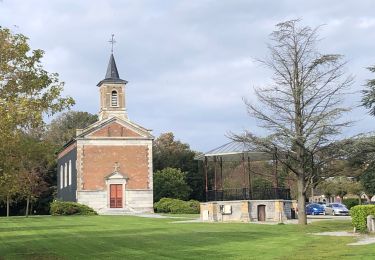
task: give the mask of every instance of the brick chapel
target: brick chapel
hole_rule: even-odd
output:
[[[99,90],[100,102],[99,120],[86,128],[76,130],[76,137],[65,145],[58,155],[58,186],[57,199],[65,201],[73,201],[93,207],[98,213],[105,214],[153,212],[153,178],[152,147],[153,137],[151,131],[129,120],[126,107],[126,87],[128,82],[120,78],[116,65],[115,59],[112,52],[110,58],[105,78],[97,84]]]

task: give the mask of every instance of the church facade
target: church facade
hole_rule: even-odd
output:
[[[153,178],[152,147],[153,137],[150,130],[136,124],[128,119],[126,107],[126,89],[127,81],[120,78],[113,53],[111,54],[105,78],[97,84],[100,97],[100,109],[98,121],[84,129],[77,129],[75,138],[64,146],[58,155],[58,186],[57,199],[64,201],[73,201],[90,206],[102,214],[111,214],[153,212]]]

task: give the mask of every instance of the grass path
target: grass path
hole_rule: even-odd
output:
[[[375,259],[375,245],[354,246],[346,245],[357,240],[352,237],[342,237],[314,236],[309,233],[343,230],[351,230],[350,221],[324,221],[316,222],[305,227],[301,227],[297,225],[265,225],[233,223],[227,224],[219,223],[172,223],[177,219],[155,219],[126,216],[94,216],[90,217],[75,216],[73,217],[32,217],[27,219],[19,217],[9,218],[0,218],[0,259],[100,259],[104,258],[119,259],[257,259]]]

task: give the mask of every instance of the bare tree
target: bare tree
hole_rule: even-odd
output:
[[[321,54],[317,49],[319,27],[313,28],[299,25],[300,20],[291,20],[276,25],[276,29],[270,36],[271,42],[268,46],[270,54],[268,58],[259,61],[273,72],[273,83],[268,86],[254,89],[258,100],[258,104],[245,100],[248,112],[253,117],[257,119],[261,127],[265,128],[269,134],[267,137],[261,137],[254,134],[250,131],[246,131],[244,135],[233,135],[233,139],[253,145],[266,152],[275,154],[280,162],[296,175],[297,182],[299,224],[307,224],[305,209],[306,193],[309,185],[317,181],[321,168],[326,162],[325,156],[342,128],[348,126],[349,122],[344,122],[340,120],[343,113],[350,110],[342,106],[342,100],[344,92],[353,82],[352,76],[345,76],[344,68],[346,63],[341,55],[333,54]]]

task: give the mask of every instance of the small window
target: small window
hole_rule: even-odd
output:
[[[111,94],[111,106],[114,107],[118,107],[118,95],[117,91],[113,90]]]

